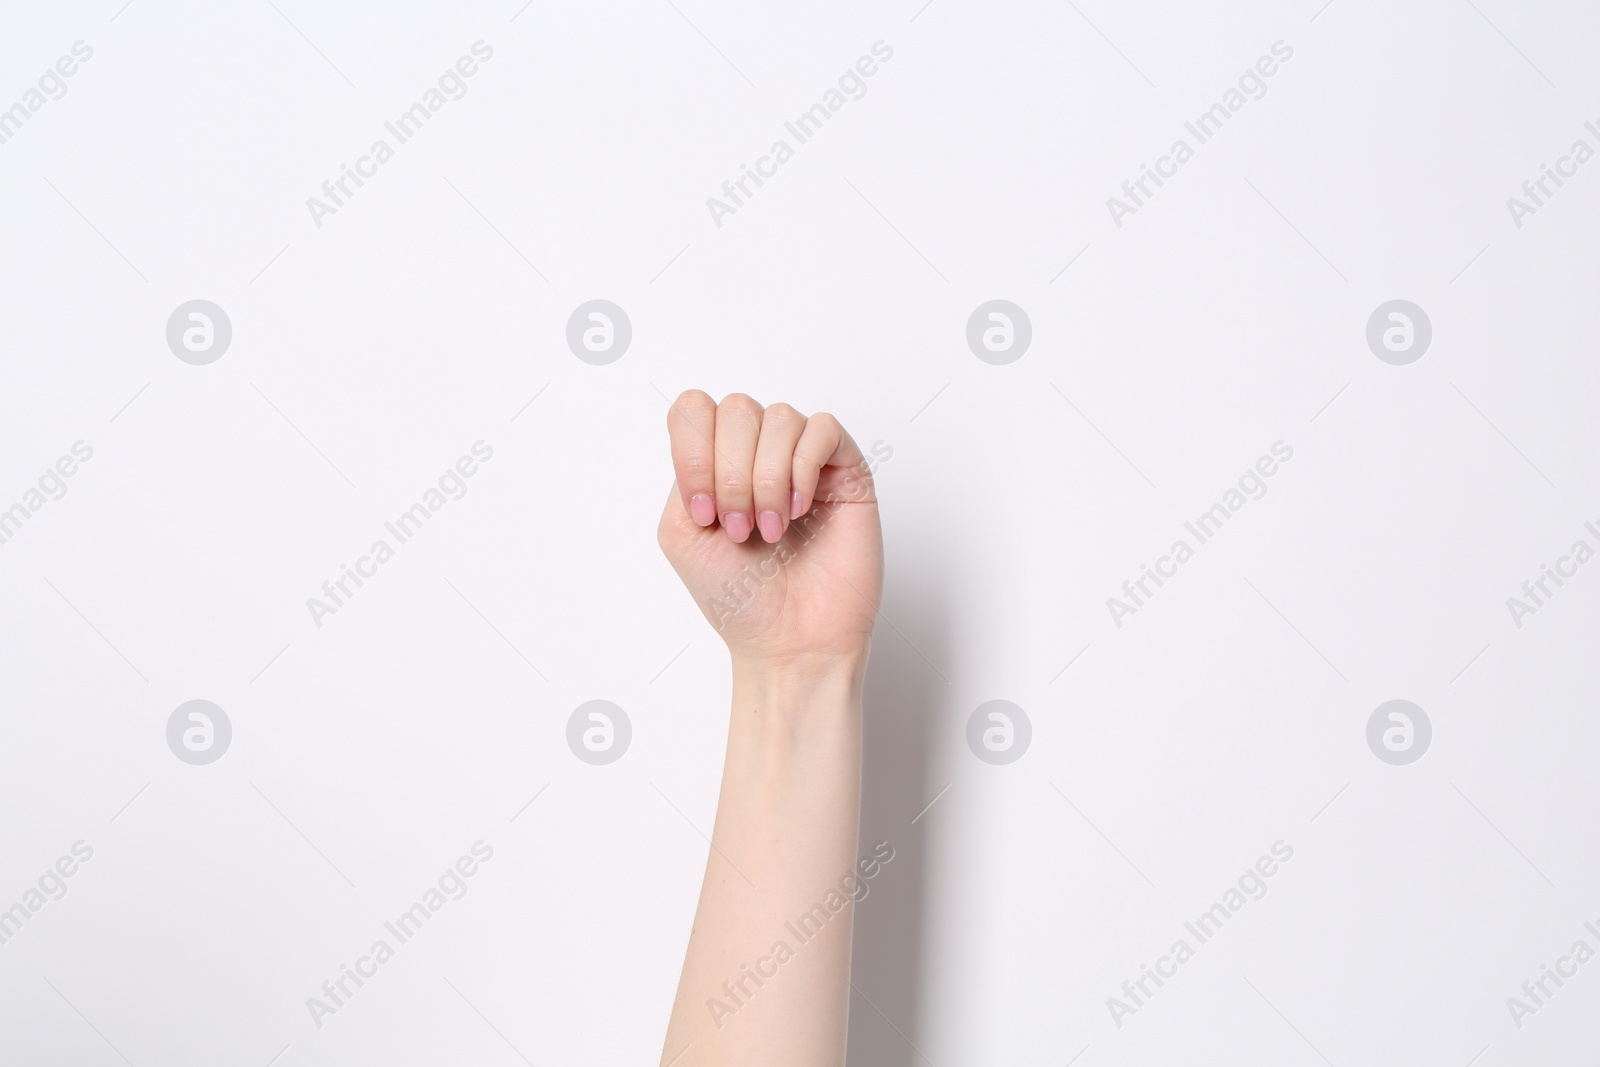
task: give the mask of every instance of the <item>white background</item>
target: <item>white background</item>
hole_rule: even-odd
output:
[[[1591,564],[1518,629],[1505,602],[1600,520],[1595,450],[1597,161],[1517,228],[1505,202],[1600,119],[1600,15],[1584,3],[1430,2],[931,4],[498,3],[98,2],[7,6],[0,32],[0,108],[12,105],[79,39],[95,54],[0,150],[0,508],[12,506],[79,439],[95,456],[0,549],[0,909],[81,839],[95,854],[0,952],[0,1060],[78,1065],[655,1063],[715,814],[727,698],[726,656],[653,543],[669,480],[664,399],[690,386],[836,412],[864,445],[879,440],[889,579],[868,687],[863,837],[897,849],[857,916],[852,1064],[1560,1064],[1600,1055],[1600,963],[1590,963],[1518,1029],[1505,1001],[1600,921],[1595,644],[1600,564]],[[1116,627],[1105,603],[1281,439],[1295,456],[1138,614]],[[343,1009],[316,1027],[306,1004],[480,838],[495,856]],[[495,456],[347,605],[317,628],[305,605],[479,439]],[[1106,1004],[1279,839],[1295,856],[1145,1007],[1116,1026]],[[320,229],[305,204],[480,39],[493,60]],[[1294,56],[1145,207],[1116,227],[1105,203],[1281,39]],[[895,53],[825,128],[719,229],[705,204],[880,39]],[[563,741],[571,709],[599,697],[627,709],[633,746],[606,768],[580,763]],[[635,339],[617,363],[592,367],[566,349],[566,317],[593,297],[625,307]],[[1393,697],[1424,707],[1435,737],[1419,763],[1390,767],[1366,747],[1367,717]],[[190,767],[166,747],[167,716],[195,697],[225,708],[235,736],[220,762]],[[1026,708],[1034,738],[1022,760],[990,767],[966,748],[968,714],[996,697]],[[1435,333],[1422,360],[1391,367],[1366,347],[1367,316],[1396,297],[1422,305]],[[196,297],[222,305],[235,333],[223,359],[191,367],[166,347],[167,316]],[[1026,309],[1034,341],[1014,364],[989,366],[966,347],[966,318],[993,297]]]

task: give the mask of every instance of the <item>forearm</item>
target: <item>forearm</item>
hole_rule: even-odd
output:
[[[859,804],[863,654],[779,668],[735,663],[729,738],[712,847],[662,1059],[679,1067],[761,1064],[765,1067],[833,1067],[844,1062],[846,1037]]]

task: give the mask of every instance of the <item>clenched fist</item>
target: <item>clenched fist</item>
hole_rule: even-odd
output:
[[[859,669],[864,663],[881,594],[882,542],[873,478],[863,453],[837,420],[827,413],[806,417],[785,403],[765,408],[744,394],[731,394],[718,405],[704,391],[683,392],[667,415],[676,482],[659,525],[658,542],[700,607],[725,640],[736,662],[752,665],[800,666],[836,663]]]

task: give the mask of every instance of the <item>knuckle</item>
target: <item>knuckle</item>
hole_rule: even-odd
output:
[[[796,421],[802,418],[799,412],[789,404],[780,402],[765,408],[764,419],[769,422],[776,423],[787,423]]]
[[[688,481],[698,485],[710,479],[713,471],[713,466],[703,450],[697,448],[688,450],[681,455],[679,464],[681,475]]]
[[[715,405],[709,395],[700,390],[693,389],[682,392],[669,408],[667,414],[669,428],[680,418],[685,419],[697,416],[703,416],[715,410]]]
[[[714,402],[708,394],[698,389],[689,389],[682,392],[674,403],[677,407],[693,410],[715,407]]]
[[[762,411],[761,406],[754,399],[743,393],[732,393],[723,398],[718,410],[740,416],[759,416]]]

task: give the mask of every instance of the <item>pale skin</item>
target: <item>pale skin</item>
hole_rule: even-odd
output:
[[[707,867],[660,1063],[677,1067],[837,1067],[845,1062],[853,904],[831,913],[803,943],[790,927],[856,871],[860,786],[862,685],[882,586],[882,541],[873,480],[860,450],[836,419],[824,413],[806,417],[784,403],[765,407],[738,393],[719,403],[693,389],[675,400],[667,418],[676,481],[658,528],[659,545],[731,653],[732,709],[721,792]]]

